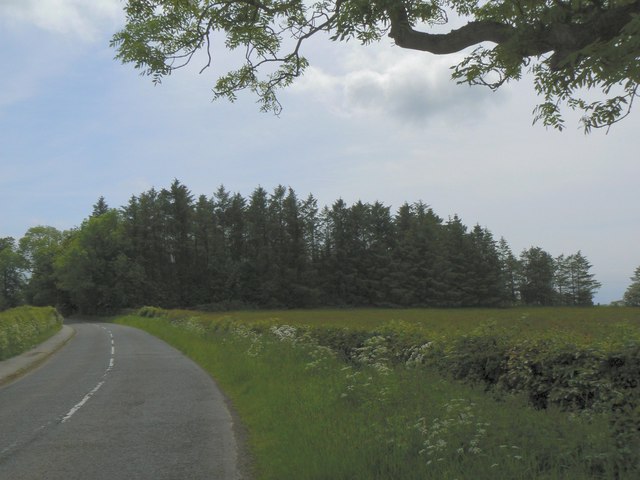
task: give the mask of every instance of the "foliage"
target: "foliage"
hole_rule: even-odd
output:
[[[623,299],[625,305],[629,306],[633,306],[637,307],[640,306],[640,267],[637,267],[634,274],[631,278],[632,283],[629,286],[625,292]]]
[[[555,291],[554,276],[560,264],[540,248],[533,248],[516,260],[504,239],[497,243],[490,231],[477,225],[469,229],[456,214],[445,221],[423,202],[402,205],[395,214],[385,204],[357,202],[350,206],[340,199],[320,210],[312,194],[301,200],[293,189],[279,186],[270,193],[258,186],[247,199],[220,186],[210,198],[202,194],[196,199],[186,186],[175,180],[168,188],[152,189],[132,197],[121,210],[109,210],[104,202],[94,205],[94,212],[77,230],[62,233],[51,227],[33,227],[19,243],[31,275],[25,293],[31,303],[56,305],[66,310],[72,306],[89,313],[150,304],[165,307],[188,307],[214,311],[242,308],[300,308],[324,306],[429,307],[486,307],[524,304],[590,304],[598,284],[588,270],[591,266],[581,252],[566,259],[581,258],[580,266],[572,269],[575,278],[589,279],[590,283],[572,284],[571,296]],[[547,263],[533,262],[530,252],[534,252]]]
[[[24,260],[26,268],[30,274],[25,290],[25,299],[27,304],[37,306],[55,306],[62,311],[68,310],[68,297],[58,288],[56,274],[54,266],[55,260],[62,252],[64,244],[69,234],[60,231],[53,227],[45,226],[37,226],[29,229],[19,241],[19,252]]]
[[[55,269],[58,288],[68,293],[71,300],[78,309],[83,313],[111,312],[128,305],[132,287],[141,277],[141,271],[126,254],[127,250],[123,226],[115,209],[101,215],[90,218],[84,222],[82,227],[68,238],[60,255],[55,258]]]
[[[637,0],[527,1],[506,0],[485,2],[475,0],[395,1],[328,0],[315,2],[280,0],[261,2],[242,0],[220,3],[209,1],[129,0],[125,7],[127,18],[126,26],[114,35],[112,42],[121,61],[133,64],[156,82],[189,63],[200,50],[206,54],[203,71],[213,62],[211,48],[220,40],[228,50],[243,51],[242,66],[218,77],[213,96],[235,100],[239,91],[248,90],[257,95],[262,110],[281,111],[276,91],[289,85],[304,72],[309,63],[302,53],[303,43],[311,37],[328,34],[333,41],[356,40],[363,44],[379,41],[387,35],[400,47],[439,54],[450,54],[476,46],[453,70],[453,79],[473,85],[485,85],[495,90],[508,81],[519,80],[525,71],[533,73],[536,91],[543,101],[535,110],[535,120],[559,129],[564,127],[561,105],[582,112],[585,131],[611,125],[627,115],[637,94],[640,71],[637,60],[640,43],[640,4]],[[449,17],[467,20],[467,24],[446,34],[431,34],[432,26],[448,24]],[[601,98],[593,98],[588,92],[600,92]]]
[[[15,240],[11,237],[0,238],[0,311],[22,304],[22,290],[24,286],[25,280],[23,272],[24,268],[24,261],[16,250]]]
[[[21,353],[36,345],[60,330],[63,320],[59,313],[52,307],[31,307],[23,306],[0,312],[0,361]]]
[[[591,265],[579,250],[577,253],[566,257],[563,255],[559,256],[556,260],[554,279],[556,295],[558,304],[571,305],[591,305],[594,293],[602,286],[595,278],[594,275],[589,273]]]
[[[477,225],[469,229],[456,214],[445,221],[423,202],[402,205],[395,213],[379,201],[372,204],[359,201],[350,206],[340,199],[320,210],[312,194],[301,200],[293,189],[278,186],[270,193],[258,186],[248,199],[221,186],[210,198],[202,194],[196,199],[187,187],[175,179],[169,188],[153,189],[132,197],[122,209],[109,209],[102,197],[93,207],[93,213],[77,228],[63,233],[52,227],[40,226],[29,229],[16,247],[13,239],[5,239],[6,248],[0,248],[0,269],[6,264],[0,308],[22,303],[55,306],[62,312],[106,313],[147,304],[168,308],[183,307],[212,311],[253,308],[365,307],[487,307],[523,305],[593,305],[593,297],[600,285],[589,271],[592,266],[581,252],[555,258],[539,247],[532,247],[516,259],[504,238],[496,243],[490,230]]]
[[[394,345],[417,338],[411,324],[394,322],[383,328],[362,332],[347,361],[319,342],[316,335],[323,326],[288,325],[275,318],[250,323],[228,315],[206,316],[197,312],[162,312],[165,318],[152,319],[133,316],[121,318],[117,321],[145,329],[182,350],[211,373],[231,399],[249,430],[249,444],[256,459],[256,478],[345,478],[353,479],[486,478],[635,478],[634,442],[624,453],[620,440],[637,441],[629,424],[618,425],[631,417],[601,413],[571,415],[550,407],[540,412],[527,407],[520,396],[508,395],[496,400],[485,394],[483,389],[450,381],[433,372],[432,346],[412,350],[407,362],[400,362]],[[418,349],[431,359],[427,365],[419,361]],[[477,337],[490,335],[490,327],[472,334]],[[342,344],[347,337],[334,331]]]
[[[168,317],[173,322],[197,319],[208,324],[214,331],[225,332],[240,323],[258,334],[263,334],[286,321],[302,331],[319,345],[329,348],[345,361],[357,363],[365,347],[375,338],[379,347],[382,338],[388,361],[395,364],[423,364],[435,366],[444,373],[465,381],[478,382],[495,389],[526,394],[534,406],[546,408],[551,405],[574,410],[605,410],[621,400],[635,405],[640,397],[640,371],[633,368],[640,360],[640,318],[633,309],[613,308],[597,308],[591,319],[584,317],[595,309],[545,309],[478,310],[462,311],[464,317],[453,310],[392,310],[377,312],[383,321],[371,320],[376,311],[358,310],[313,312],[309,311],[208,314],[186,311],[170,311],[145,307],[139,315]],[[345,318],[333,324],[319,320],[341,314]],[[346,319],[364,318],[350,327]],[[503,318],[483,321],[479,318],[494,318],[501,313]],[[397,320],[403,317],[411,320]]]

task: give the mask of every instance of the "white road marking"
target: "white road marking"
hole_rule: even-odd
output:
[[[93,395],[103,386],[106,381],[107,374],[113,369],[115,362],[115,345],[113,335],[111,331],[103,326],[101,328],[108,332],[110,337],[111,343],[111,352],[108,366],[103,374],[102,379],[91,391],[84,396],[82,400],[72,407],[66,415],[62,418],[60,423],[64,423],[70,419],[80,408],[86,404]]]
[[[68,420],[95,394],[102,386],[105,383],[105,379],[96,385],[93,390],[92,390],[77,404],[62,418],[61,423],[65,423]]]

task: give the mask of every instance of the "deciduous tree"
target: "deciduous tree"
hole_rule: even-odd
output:
[[[22,297],[25,280],[23,271],[25,267],[24,262],[21,256],[17,251],[14,238],[10,237],[0,238],[0,310],[14,307],[22,303]]]
[[[61,252],[65,235],[54,227],[46,226],[37,226],[29,229],[19,241],[19,252],[23,258],[25,267],[30,273],[25,290],[25,298],[28,304],[39,306],[55,306],[65,311],[66,298],[62,291],[57,287],[54,266],[55,259]]]
[[[280,111],[276,92],[302,74],[309,63],[303,54],[303,45],[309,38],[326,34],[333,40],[346,41],[353,39],[365,44],[379,41],[387,35],[401,48],[443,55],[464,51],[467,56],[453,69],[453,77],[460,82],[497,88],[509,81],[519,80],[526,71],[533,73],[535,89],[542,99],[534,117],[545,125],[563,129],[562,106],[582,111],[585,130],[610,125],[627,115],[637,94],[640,77],[640,0],[326,0],[314,2],[294,0],[128,0],[126,6],[126,26],[111,39],[119,60],[132,63],[156,82],[188,63],[202,49],[209,58],[203,62],[203,69],[212,63],[211,45],[220,40],[227,49],[243,51],[244,61],[240,67],[219,76],[213,95],[234,100],[239,91],[247,89],[256,93],[264,110]],[[448,25],[450,17],[463,25],[446,33],[434,33],[434,26]]]

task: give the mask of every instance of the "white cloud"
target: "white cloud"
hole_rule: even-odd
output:
[[[293,91],[315,100],[334,113],[342,116],[355,118],[382,117],[392,117],[404,123],[421,124],[428,120],[468,117],[468,111],[481,115],[488,98],[494,103],[506,93],[494,95],[487,89],[456,84],[451,78],[450,67],[460,61],[461,55],[440,57],[420,52],[411,52],[381,44],[375,48],[358,46],[354,49],[343,45],[344,51],[337,62],[313,64],[298,83],[294,86]]]
[[[73,36],[88,41],[94,40],[101,30],[104,24],[112,24],[122,16],[122,5],[120,0],[4,0],[0,5],[0,18],[3,18],[5,23],[14,27],[16,23],[33,25],[39,28],[53,33]]]

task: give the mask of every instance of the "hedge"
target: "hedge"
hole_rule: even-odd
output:
[[[0,361],[20,354],[45,340],[60,330],[63,322],[62,316],[52,307],[36,307],[24,306],[0,312]]]

